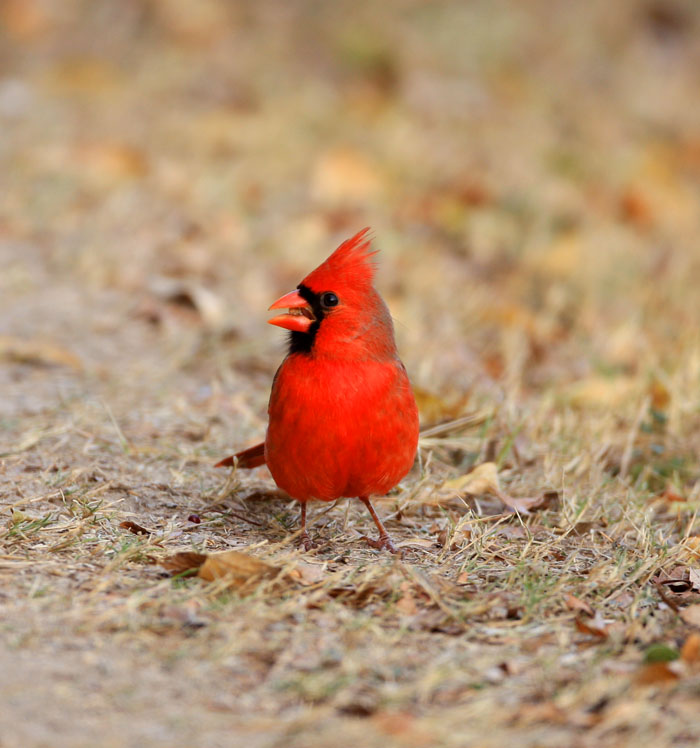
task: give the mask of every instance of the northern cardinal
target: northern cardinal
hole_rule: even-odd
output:
[[[396,552],[396,547],[370,502],[370,496],[387,494],[408,472],[414,463],[418,438],[418,412],[406,370],[398,356],[390,312],[373,286],[374,265],[366,228],[342,244],[292,291],[271,304],[269,310],[288,309],[268,322],[290,331],[289,352],[274,377],[268,410],[269,420],[265,442],[220,461],[217,465],[253,468],[266,463],[277,485],[301,503],[301,541],[307,549],[313,546],[306,530],[306,502],[312,499],[332,501],[342,497],[358,497],[367,507],[379,531],[379,540],[366,539],[373,547]]]

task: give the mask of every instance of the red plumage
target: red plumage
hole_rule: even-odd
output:
[[[391,317],[385,304],[373,286],[374,265],[366,229],[339,246],[329,258],[307,276],[298,287],[270,307],[290,310],[269,322],[291,330],[290,352],[275,375],[268,410],[269,420],[263,456],[277,485],[302,503],[302,527],[304,544],[310,543],[304,527],[306,502],[311,499],[330,501],[343,497],[359,497],[368,507],[380,531],[380,539],[372,545],[396,550],[368,500],[371,495],[384,495],[408,473],[415,458],[418,436],[418,412],[405,368],[398,357]],[[241,468],[262,464],[262,444],[235,455]],[[227,458],[218,465],[232,464],[235,458]]]

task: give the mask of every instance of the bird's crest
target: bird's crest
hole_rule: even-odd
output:
[[[377,251],[371,249],[371,240],[368,235],[370,230],[368,226],[359,232],[351,238],[343,242],[328,258],[305,278],[302,283],[313,290],[319,292],[332,289],[340,286],[359,287],[371,286],[376,269],[376,265],[372,258]]]

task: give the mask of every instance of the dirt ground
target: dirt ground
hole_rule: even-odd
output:
[[[301,2],[0,0],[0,747],[39,746],[479,747],[696,746],[700,737],[700,106],[700,6],[693,0],[555,2]],[[395,317],[398,344],[416,391],[423,429],[419,464],[378,508],[402,551],[400,558],[368,548],[360,537],[374,528],[359,501],[310,506],[317,550],[304,554],[294,544],[300,508],[278,492],[267,472],[214,470],[216,459],[263,439],[270,382],[286,348],[282,332],[267,325],[267,308],[346,238],[369,224],[380,252],[377,284]],[[161,563],[179,551],[213,552],[240,550],[273,567],[251,578],[170,576]]]

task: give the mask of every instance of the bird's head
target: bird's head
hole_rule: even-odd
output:
[[[270,306],[269,310],[288,309],[268,322],[291,331],[290,353],[304,353],[320,357],[356,357],[375,358],[394,357],[396,353],[391,317],[383,301],[373,286],[375,267],[372,257],[376,252],[371,250],[367,227],[342,244],[318,267],[303,279],[295,290],[283,296]]]

